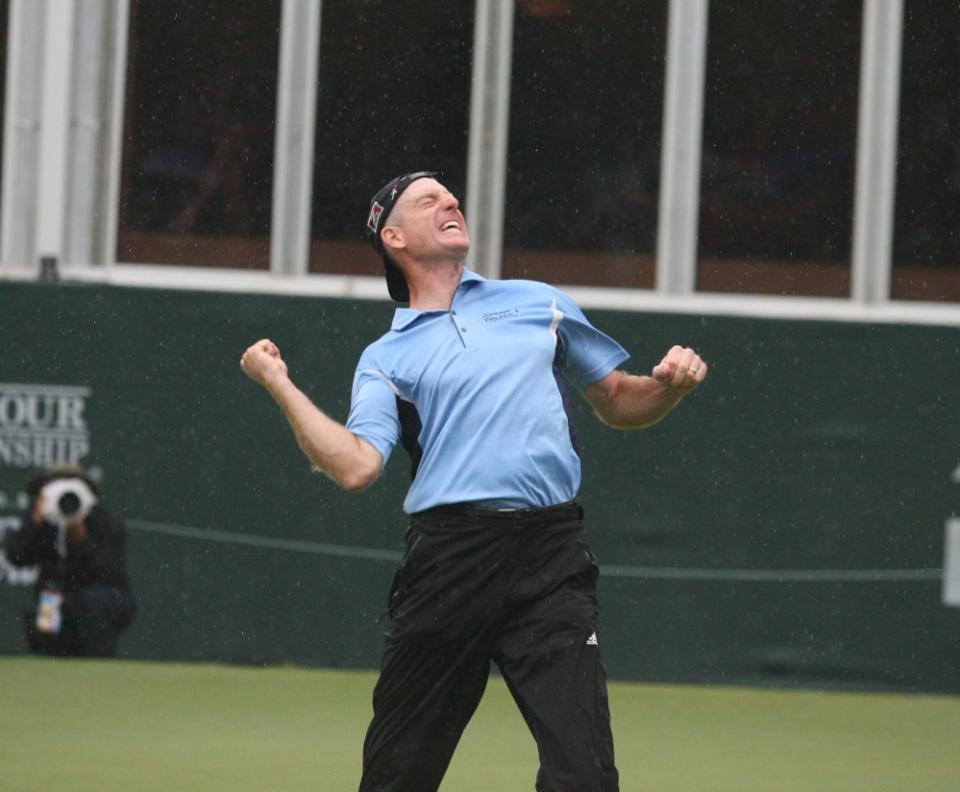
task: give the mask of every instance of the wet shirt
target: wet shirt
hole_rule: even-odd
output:
[[[413,513],[444,504],[468,502],[494,508],[545,507],[574,499],[582,477],[569,414],[566,381],[580,390],[606,376],[629,357],[619,344],[593,327],[570,297],[552,286],[534,281],[487,280],[465,268],[449,311],[397,310],[390,331],[363,351],[355,374],[347,428],[374,446],[386,462],[398,440],[411,455],[413,480],[404,502],[404,511]]]

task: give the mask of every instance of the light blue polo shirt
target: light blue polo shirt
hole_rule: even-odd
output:
[[[468,502],[492,508],[522,508],[548,506],[572,500],[580,487],[581,473],[568,407],[564,377],[580,390],[610,373],[630,356],[619,344],[593,327],[568,295],[544,283],[519,280],[487,280],[465,267],[450,310],[422,312],[408,308],[397,309],[390,331],[363,351],[355,375],[347,428],[374,446],[386,462],[398,440],[412,456],[413,480],[404,502],[404,511],[413,513],[444,504]]]

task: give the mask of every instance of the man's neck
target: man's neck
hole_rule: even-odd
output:
[[[463,260],[446,263],[422,264],[413,264],[407,268],[407,278],[410,295],[410,308],[421,311],[432,311],[449,310],[455,293],[460,283],[463,267]]]

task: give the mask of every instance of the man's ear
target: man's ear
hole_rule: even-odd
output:
[[[398,226],[387,226],[381,232],[381,239],[385,248],[396,250],[401,249],[405,247],[405,241],[402,229]]]

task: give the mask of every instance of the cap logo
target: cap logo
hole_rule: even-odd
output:
[[[384,207],[377,202],[374,201],[371,207],[369,216],[367,222],[367,226],[373,234],[377,234],[379,220],[383,211]]]

